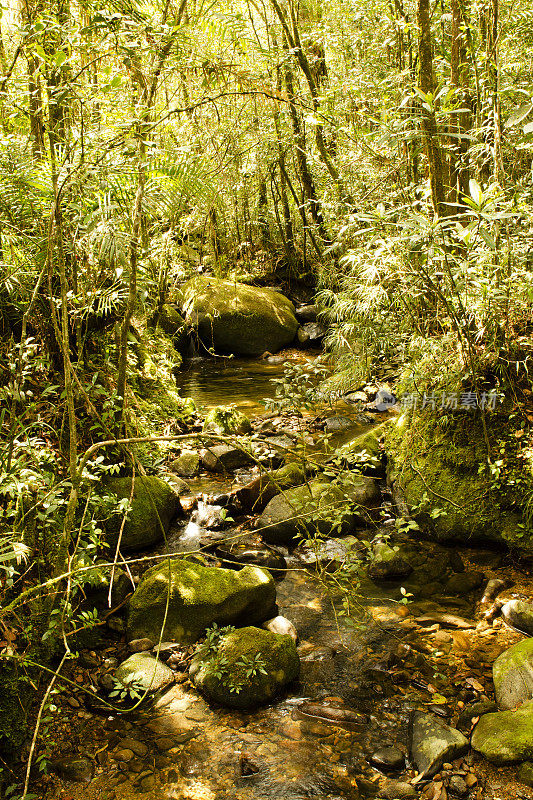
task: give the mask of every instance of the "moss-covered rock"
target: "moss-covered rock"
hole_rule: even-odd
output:
[[[179,498],[166,482],[155,476],[139,477],[134,479],[130,477],[110,478],[105,488],[119,499],[131,499],[131,506],[122,533],[120,548],[126,552],[140,550],[157,543],[163,539],[168,531],[171,521],[180,508]],[[121,516],[117,515],[107,523],[108,537],[112,543],[116,543],[121,524]]]
[[[387,429],[391,423],[387,420],[368,431],[355,437],[355,438],[338,448],[335,453],[334,460],[342,464],[345,468],[350,469],[356,467],[362,467],[367,471],[379,471],[382,467],[384,452],[381,446],[381,442]]]
[[[528,638],[514,645],[500,655],[493,664],[493,677],[496,698],[499,708],[503,710],[509,710],[524,702],[533,698],[533,638]]]
[[[239,435],[247,434],[251,433],[252,428],[249,418],[237,409],[231,407],[217,406],[209,411],[204,422],[204,431],[211,431],[220,435],[230,434]]]
[[[303,468],[294,462],[290,462],[282,467],[263,474],[251,481],[236,492],[236,496],[244,509],[256,513],[264,509],[273,498],[282,491],[304,483],[306,476]]]
[[[198,452],[191,450],[183,449],[177,458],[173,459],[169,466],[170,470],[183,478],[190,478],[194,476],[198,473],[200,466],[200,457]]]
[[[257,525],[258,531],[265,541],[275,544],[286,544],[299,535],[306,535],[319,532],[327,536],[346,534],[357,524],[361,511],[376,508],[380,501],[380,492],[375,479],[354,473],[341,473],[338,482],[328,482],[324,477],[319,477],[276,496],[269,502],[259,519]]]
[[[139,652],[132,655],[119,665],[115,673],[115,679],[124,686],[132,685],[140,691],[154,692],[158,691],[173,682],[174,678],[172,670],[147,652]]]
[[[533,756],[533,700],[529,700],[517,709],[486,714],[481,717],[474,731],[472,738],[472,747],[494,764],[499,765],[527,760],[531,760]]]
[[[186,559],[175,559],[157,565],[146,572],[129,603],[128,612],[128,634],[130,639],[147,637],[157,641],[162,634],[163,640],[190,643],[196,641],[207,627],[216,622],[220,625],[235,624],[253,624],[269,618],[275,605],[276,593],[273,578],[267,570],[253,566],[248,566],[239,571],[208,567]]]
[[[183,311],[186,320],[197,328],[198,334],[204,345],[217,351],[245,355],[258,355],[266,351],[275,352],[288,344],[294,339],[298,326],[293,305],[286,297],[271,289],[260,288],[212,277],[198,276],[183,286]]]
[[[390,471],[394,497],[400,507],[405,502],[423,529],[438,541],[472,541],[504,543],[526,549],[531,549],[530,536],[527,532],[522,515],[521,504],[525,489],[531,484],[529,470],[524,470],[525,462],[516,458],[517,439],[513,435],[508,418],[488,417],[487,425],[492,446],[504,449],[503,468],[499,476],[495,478],[487,467],[487,448],[480,419],[474,410],[446,416],[447,423],[434,411],[427,409],[418,413],[402,415],[386,434],[386,449],[393,467]],[[430,513],[439,508],[438,515]]]
[[[216,654],[211,658],[196,657],[191,665],[189,674],[195,685],[208,699],[229,707],[240,708],[252,708],[270,701],[282,688],[298,676],[300,667],[299,658],[294,642],[290,635],[279,634],[253,627],[246,627],[232,632],[221,638]],[[250,669],[254,669],[254,674],[250,674]]]

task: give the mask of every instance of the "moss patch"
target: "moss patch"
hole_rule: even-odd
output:
[[[147,571],[129,603],[128,616],[128,631],[131,639],[147,637],[157,641],[164,625],[163,640],[189,643],[196,641],[205,630],[215,622],[220,625],[244,623],[251,624],[265,620],[273,611],[276,595],[275,584],[269,572],[259,567],[248,566],[239,571],[209,567],[184,559],[175,559],[158,565]]]

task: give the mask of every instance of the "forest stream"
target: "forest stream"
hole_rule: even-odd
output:
[[[522,636],[497,620],[486,622],[481,598],[487,581],[501,576],[523,588],[524,576],[503,551],[448,548],[422,540],[413,548],[406,537],[400,539],[411,552],[412,573],[401,580],[361,578],[359,589],[351,601],[349,618],[343,611],[341,586],[316,576],[317,563],[331,574],[354,558],[354,536],[323,540],[318,546],[274,547],[281,564],[275,574],[278,612],[297,629],[301,675],[272,702],[254,711],[231,710],[205,701],[188,679],[182,665],[173,663],[174,681],[133,712],[114,713],[89,695],[65,689],[59,701],[63,708],[57,770],[64,778],[46,797],[105,800],[135,798],[179,800],[346,798],[373,797],[404,798],[417,797],[416,772],[410,752],[414,713],[422,712],[449,730],[470,731],[477,704],[492,704],[491,663],[498,654]],[[271,379],[281,374],[285,358],[271,363],[260,359],[194,360],[182,372],[180,390],[200,405],[231,404],[247,413],[255,430],[265,426],[263,399],[273,395]],[[191,491],[181,499],[188,515],[174,523],[165,543],[146,555],[179,554],[202,547],[209,564],[224,566],[225,541],[231,534],[219,513],[223,499],[256,476],[256,468],[242,468],[222,478],[205,473],[186,481]],[[479,756],[451,748],[422,785],[426,800],[445,800],[448,796],[489,798],[511,779],[510,771],[489,772]],[[129,652],[119,611],[94,649],[83,651],[70,675],[75,684],[98,690]],[[380,479],[383,499],[377,532],[394,524],[394,511],[385,481]],[[355,416],[352,429],[342,431],[342,440],[368,430],[382,419]],[[357,531],[362,546],[377,533]],[[304,420],[312,440],[314,419]],[[520,796],[531,797],[523,785]]]

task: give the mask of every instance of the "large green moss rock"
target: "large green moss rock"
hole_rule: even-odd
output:
[[[505,458],[505,478],[494,481],[487,468],[487,449],[480,420],[474,410],[457,413],[452,423],[442,426],[438,424],[438,410],[424,409],[418,414],[402,415],[386,434],[386,450],[390,457],[389,462],[393,467],[389,472],[394,498],[400,509],[405,502],[415,515],[421,527],[437,541],[486,542],[504,543],[526,549],[531,549],[530,537],[527,533],[521,511],[519,490],[530,478],[523,462],[515,459],[512,451],[518,441],[514,436],[507,417],[500,421],[488,419],[489,437],[494,447],[501,446],[505,436],[509,451]],[[430,512],[435,509],[440,509],[438,516]]]
[[[372,509],[378,507],[380,500],[380,492],[376,481],[372,478],[353,473],[340,473],[346,480],[341,483],[331,483],[321,476],[301,486],[292,488],[274,497],[268,504],[259,518],[257,525],[258,531],[265,541],[275,544],[288,544],[297,536],[304,536],[318,532],[327,536],[341,535],[350,532],[357,523],[361,509]]]
[[[286,634],[279,634],[254,627],[245,627],[228,634],[221,639],[216,654],[211,658],[196,657],[191,664],[189,674],[195,685],[209,700],[234,708],[252,708],[270,701],[282,688],[298,676],[300,665],[299,658],[293,638]],[[250,667],[255,663],[258,667],[254,674],[250,674]]]
[[[131,506],[122,533],[120,548],[126,552],[140,550],[158,543],[166,536],[172,520],[180,508],[179,498],[166,482],[155,476],[139,477],[134,478],[128,477],[111,478],[107,481],[106,488],[119,499],[131,500]],[[122,516],[116,515],[108,522],[107,529],[108,536],[112,543],[116,543],[120,531]]]
[[[528,638],[514,645],[500,655],[493,664],[493,678],[495,689],[496,700],[500,709],[509,710],[514,708],[521,703],[533,699],[533,638]]]
[[[472,747],[494,764],[499,765],[527,760],[531,760],[533,756],[533,700],[529,700],[517,709],[486,714],[482,716],[477,725],[472,736]]]
[[[275,605],[276,595],[275,585],[272,577],[268,571],[259,567],[248,566],[239,571],[204,566],[191,560],[175,559],[159,564],[146,572],[129,603],[128,612],[128,634],[130,639],[147,638],[157,641],[162,636],[164,641],[173,641],[187,643],[195,642],[208,627],[215,623],[219,625],[236,624],[254,624],[269,618]]]
[[[183,312],[187,321],[195,326],[204,345],[217,351],[245,355],[258,355],[266,351],[275,352],[287,345],[294,339],[298,326],[293,305],[286,297],[271,289],[261,288],[212,277],[198,276],[183,286]]]
[[[253,513],[257,513],[264,509],[271,500],[282,491],[303,484],[306,476],[303,468],[294,462],[290,462],[280,468],[264,473],[236,491],[236,496],[244,509]]]
[[[203,427],[205,431],[211,431],[220,435],[232,434],[237,435],[250,434],[252,429],[250,421],[248,417],[237,409],[231,407],[217,406],[209,411],[206,417]]]

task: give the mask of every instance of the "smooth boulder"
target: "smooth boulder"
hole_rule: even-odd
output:
[[[432,714],[416,711],[413,715],[411,721],[410,750],[412,759],[420,773],[425,777],[431,777],[437,773],[445,762],[450,762],[465,754],[469,748],[468,740],[461,732],[449,726],[441,719]]]
[[[500,765],[533,759],[533,700],[529,700],[517,709],[486,714],[481,717],[472,735],[472,747],[494,764]]]
[[[251,455],[241,448],[222,444],[203,449],[200,453],[201,462],[203,467],[209,471],[214,472],[222,472],[231,471],[254,463],[254,459]]]
[[[115,680],[126,687],[130,686],[138,691],[147,692],[154,692],[159,691],[174,681],[173,671],[167,666],[147,652],[136,652],[119,665],[115,673]]]
[[[533,698],[533,638],[529,638],[514,645],[500,655],[493,664],[493,677],[496,700],[500,709],[505,710],[513,709],[520,704]]]
[[[501,614],[506,623],[529,636],[533,636],[533,604],[516,599],[506,603],[501,609]]]
[[[248,624],[259,623],[271,617],[275,608],[276,591],[273,579],[268,570],[255,566],[247,566],[238,571],[213,567],[206,567],[194,561],[185,559],[174,559],[160,563],[146,572],[128,605],[128,635],[130,639],[147,638],[185,643],[195,642],[209,625]]]
[[[298,676],[300,665],[299,658],[293,639],[288,635],[283,635],[253,627],[246,627],[234,631],[222,637],[215,654],[204,659],[197,657],[193,659],[189,672],[189,676],[199,691],[212,701],[234,708],[252,708],[268,702],[286,685]],[[250,669],[255,662],[254,674],[250,674]]]
[[[346,482],[334,483],[320,477],[278,495],[270,501],[259,518],[257,525],[257,530],[265,541],[275,544],[288,544],[298,536],[306,536],[318,532],[327,536],[349,533],[357,523],[360,509],[375,509],[380,501],[379,487],[374,479],[359,475],[348,473]]]
[[[293,305],[285,296],[273,290],[206,276],[198,276],[183,286],[183,311],[186,321],[196,327],[200,339],[205,346],[219,352],[247,355],[259,355],[267,351],[274,353],[292,342],[298,328]]]
[[[131,507],[124,525],[120,542],[120,549],[125,552],[140,550],[158,543],[166,536],[172,520],[181,508],[179,498],[166,482],[155,476],[139,477],[128,477],[111,478],[107,481],[106,488],[109,493],[115,495],[119,499],[131,500]],[[118,541],[123,515],[115,514],[107,524],[108,539],[114,544]]]

